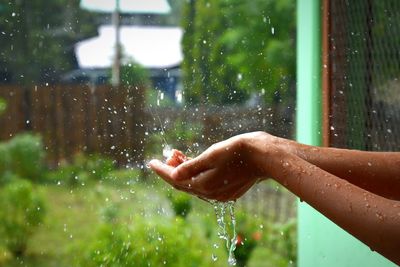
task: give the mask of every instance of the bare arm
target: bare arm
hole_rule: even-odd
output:
[[[371,249],[380,253],[397,264],[400,264],[400,255],[397,250],[400,246],[400,202],[388,199],[371,193],[323,170],[292,154],[283,153],[279,158],[284,159],[279,162],[282,167],[272,169],[271,175],[277,181],[310,205],[348,232],[369,246]]]
[[[369,152],[357,150],[342,149],[321,147],[315,147],[306,145],[280,138],[276,138],[276,142],[284,148],[310,163],[315,165],[324,170],[341,178],[345,179],[349,182],[369,191],[390,199],[400,200],[400,152]]]

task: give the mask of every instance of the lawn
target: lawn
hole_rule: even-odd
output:
[[[96,182],[90,182],[83,185],[73,187],[58,183],[36,185],[37,189],[42,192],[46,200],[46,218],[43,224],[37,228],[29,241],[26,256],[14,260],[10,255],[0,249],[0,266],[82,266],[81,259],[88,256],[87,248],[96,238],[99,227],[110,220],[113,225],[135,225],[135,220],[139,217],[149,221],[157,220],[174,223],[176,219],[175,214],[167,195],[175,192],[171,187],[153,176],[148,177],[146,181],[136,178],[139,172],[133,171],[117,170],[106,178]],[[184,222],[204,239],[203,257],[211,258],[211,254],[215,254],[219,257],[216,262],[209,261],[201,266],[226,266],[227,255],[216,233],[217,228],[215,214],[210,204],[196,198],[191,197],[192,209]],[[251,267],[262,266],[287,266],[288,260],[273,251],[270,244],[265,243],[271,238],[267,237],[259,242],[247,266]],[[214,248],[214,244],[218,244],[219,248]],[[264,232],[263,237],[270,233]]]

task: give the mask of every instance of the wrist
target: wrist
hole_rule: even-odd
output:
[[[279,163],[286,153],[291,153],[292,149],[293,151],[292,145],[288,140],[274,136],[264,132],[257,132],[245,136],[242,143],[245,147],[245,151],[247,151],[248,157],[257,175],[262,179],[272,178],[272,170],[281,163]]]

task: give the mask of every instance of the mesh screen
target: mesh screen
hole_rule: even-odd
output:
[[[330,46],[329,50],[331,99],[330,100],[330,141],[332,146],[378,151],[383,150],[392,151],[399,150],[400,146],[400,12],[400,1],[396,0],[369,1],[361,0],[339,0],[330,2],[330,33],[329,38]]]

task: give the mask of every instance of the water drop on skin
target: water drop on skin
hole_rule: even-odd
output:
[[[289,163],[288,162],[284,162],[282,165],[284,166],[282,167],[288,167],[289,165]]]

